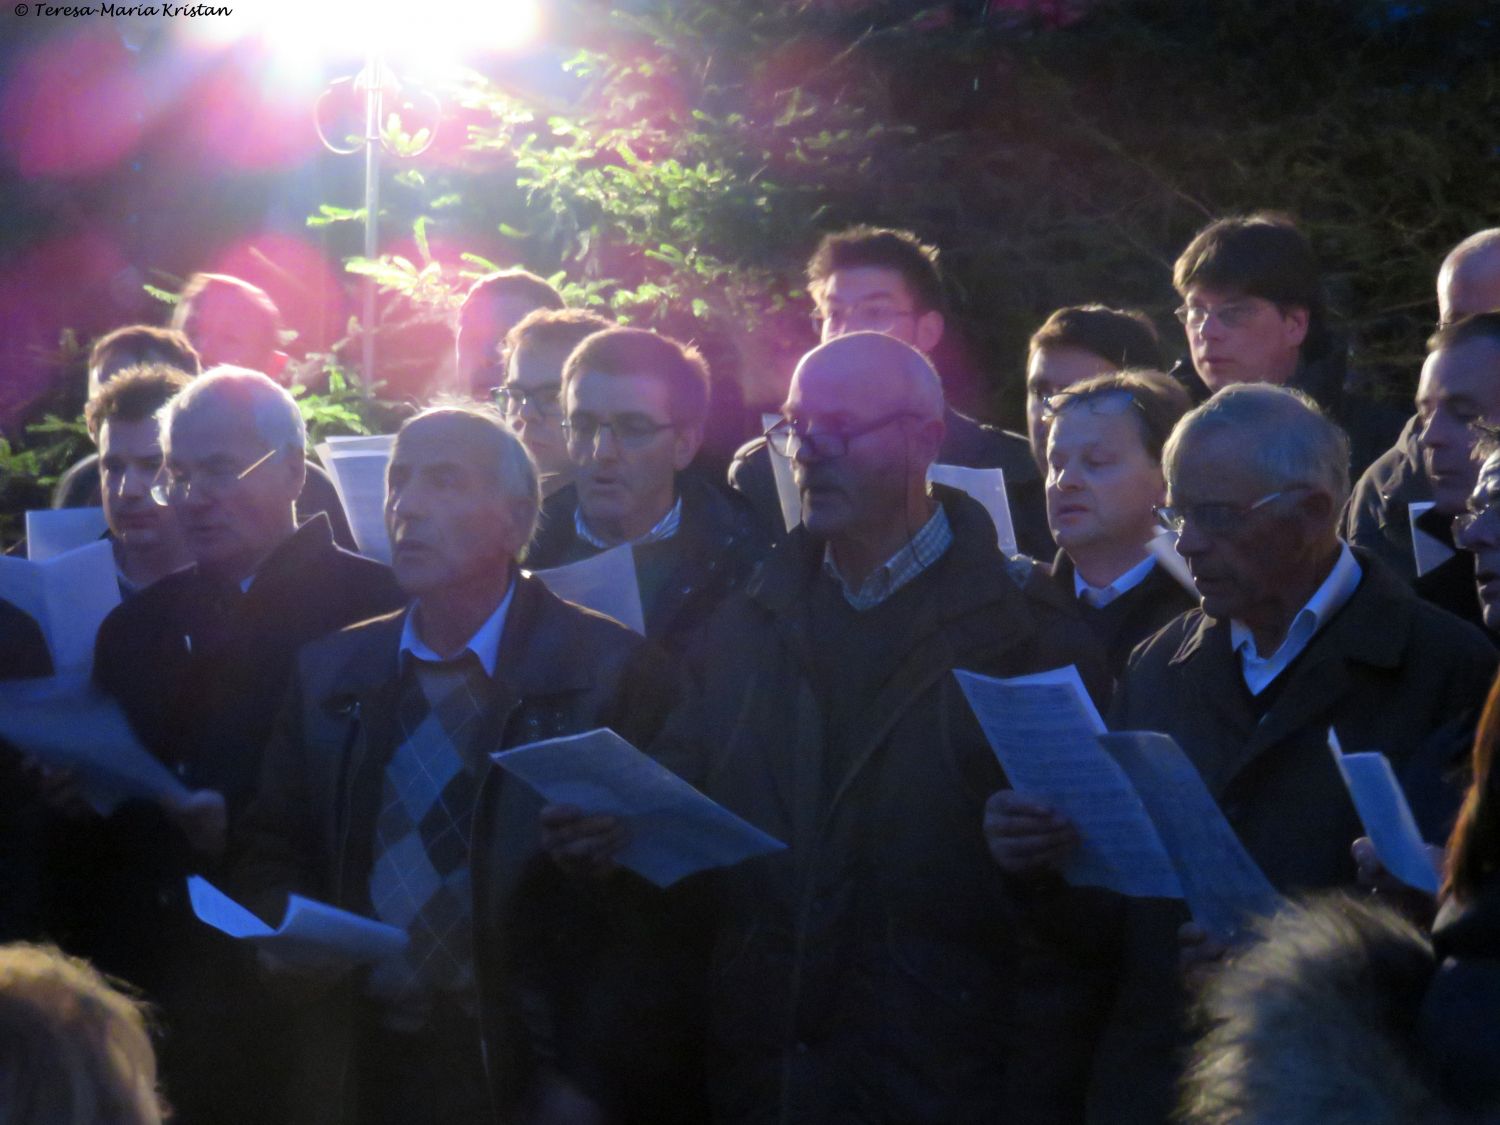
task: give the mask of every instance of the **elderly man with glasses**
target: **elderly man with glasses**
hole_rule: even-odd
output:
[[[1063,986],[1030,953],[1016,926],[1017,901],[990,865],[978,827],[984,799],[1002,782],[999,765],[952,674],[958,668],[1011,677],[1075,663],[1092,690],[1108,690],[1098,647],[1053,585],[1034,576],[1012,579],[984,509],[964,494],[926,484],[925,475],[943,441],[944,397],[936,373],[919,351],[885,334],[859,332],[833,339],[802,358],[769,443],[792,461],[805,517],[741,592],[724,602],[687,664],[694,695],[672,717],[652,751],[715,799],[789,845],[787,850],[710,876],[717,912],[702,918],[715,950],[709,1012],[708,1085],[715,1121],[1062,1121],[1076,1092],[1069,1069],[1083,1043],[1067,1039]],[[550,821],[555,855],[564,861],[595,862],[618,844],[600,823]],[[1046,1001],[1028,1002],[1031,987],[1049,992]]]
[[[575,483],[553,495],[543,509],[542,526],[523,559],[528,569],[545,569],[584,559],[609,548],[628,545],[634,556],[647,637],[680,651],[721,600],[744,581],[765,549],[764,534],[746,503],[687,471],[701,445],[708,409],[708,367],[695,349],[646,330],[615,328],[589,336],[568,357],[562,376],[563,427]]]
[[[1382,750],[1406,788],[1427,839],[1441,839],[1457,807],[1459,791],[1443,792],[1443,778],[1459,761],[1496,665],[1496,652],[1480,631],[1423,601],[1373,557],[1350,549],[1336,534],[1337,518],[1348,490],[1347,438],[1304,394],[1279,387],[1244,385],[1225,389],[1180,420],[1163,452],[1168,502],[1157,511],[1193,575],[1202,606],[1175,619],[1135,651],[1115,703],[1112,727],[1169,732],[1198,770],[1243,844],[1277,891],[1288,894],[1355,885],[1354,839],[1364,834],[1328,748],[1332,730],[1346,751]],[[1187,1031],[1179,958],[1203,966],[1220,951],[1176,900],[1142,898],[1118,903],[1119,914],[1086,930],[1121,935],[1119,981],[1093,1068],[1090,1119],[1102,1122],[1165,1122],[1172,1108],[1177,1052]],[[1020,793],[992,798],[987,832],[995,859],[1012,875],[1034,875],[1065,859],[1078,840],[1069,823]],[[1101,942],[1079,956],[1101,954]]]
[[[84,949],[106,968],[143,988],[162,1006],[170,1029],[163,1065],[184,1120],[235,1121],[276,1117],[263,1099],[272,1095],[253,1066],[266,1044],[243,1039],[256,1020],[233,1018],[243,1000],[219,950],[201,934],[188,909],[182,876],[192,871],[212,873],[258,781],[259,764],[298,649],[316,637],[400,606],[403,597],[388,567],[337,548],[324,515],[297,525],[293,508],[304,483],[305,428],[297,404],[286,391],[260,372],[222,366],[193,382],[162,408],[160,428],[165,463],[153,495],[172,507],[193,563],[123,603],[101,624],[93,673],[99,687],[118,701],[142,742],[195,792],[189,807],[169,813],[128,803],[99,828],[98,869],[86,892],[98,942]]]

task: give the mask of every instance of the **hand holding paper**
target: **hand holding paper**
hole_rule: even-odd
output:
[[[629,825],[630,840],[614,859],[663,888],[696,871],[732,864],[782,849],[786,846],[715,803],[607,728],[581,734],[546,740],[492,754],[495,763],[533,787],[556,806],[574,806],[590,815],[613,815]]]

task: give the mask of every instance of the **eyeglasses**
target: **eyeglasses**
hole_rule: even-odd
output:
[[[1490,496],[1477,506],[1471,498],[1467,510],[1453,517],[1451,527],[1455,542],[1462,546],[1462,541],[1472,533],[1481,520],[1500,513],[1500,496]]]
[[[916,317],[919,312],[910,308],[904,309],[896,307],[884,298],[871,298],[844,305],[830,307],[826,313],[821,311],[813,314],[811,320],[815,331],[822,336],[825,324],[848,330],[888,331],[897,320],[906,317]]]
[[[502,385],[492,388],[491,393],[493,399],[506,415],[517,415],[529,404],[540,414],[554,416],[561,413],[559,402],[561,390],[560,386],[528,388],[506,385]]]
[[[1233,330],[1247,324],[1261,308],[1255,300],[1244,300],[1211,307],[1199,304],[1186,304],[1174,310],[1174,314],[1181,324],[1192,330],[1202,329],[1210,317],[1216,318],[1224,329]]]
[[[609,430],[618,444],[624,449],[636,449],[647,446],[660,432],[677,428],[674,422],[659,423],[644,414],[627,413],[603,419],[587,414],[575,414],[561,421],[569,448],[594,449],[601,431]]]
[[[763,436],[774,452],[789,459],[795,457],[804,446],[812,456],[822,459],[833,459],[846,455],[851,440],[873,432],[894,422],[906,419],[917,419],[921,416],[909,411],[900,411],[884,415],[861,426],[840,429],[808,430],[804,424],[790,419],[784,419],[766,431]]]
[[[1180,535],[1189,519],[1201,533],[1213,537],[1224,536],[1236,530],[1240,522],[1251,513],[1291,493],[1305,490],[1304,485],[1269,493],[1246,506],[1224,502],[1208,502],[1184,506],[1155,506],[1152,510],[1160,526],[1169,531]]]
[[[244,469],[221,467],[203,470],[195,476],[164,467],[162,473],[166,479],[155,483],[150,490],[152,498],[157,505],[164,506],[185,502],[196,488],[202,493],[220,494],[237,483],[244,480],[282,451],[282,447],[274,447]]]
[[[1104,416],[1118,416],[1124,414],[1133,406],[1144,411],[1144,407],[1137,401],[1133,392],[1124,388],[1115,387],[1101,390],[1077,392],[1061,391],[1042,397],[1042,418],[1051,421],[1063,410],[1076,406],[1086,406],[1091,413]]]

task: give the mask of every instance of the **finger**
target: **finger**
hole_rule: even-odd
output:
[[[540,813],[539,818],[543,825],[565,825],[578,820],[584,816],[583,810],[573,805],[566,804],[562,805],[550,805],[543,808]]]

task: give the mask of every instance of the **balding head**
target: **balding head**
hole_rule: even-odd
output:
[[[836,338],[808,352],[799,364],[793,380],[812,378],[836,383],[847,388],[849,396],[879,400],[881,414],[896,410],[908,411],[924,421],[940,421],[944,415],[945,403],[940,379],[929,361],[920,351],[888,335],[872,332],[858,332]]]
[[[1500,309],[1500,228],[1490,228],[1469,236],[1452,249],[1444,260],[1438,274],[1437,291],[1441,323],[1446,325],[1466,316]]]

